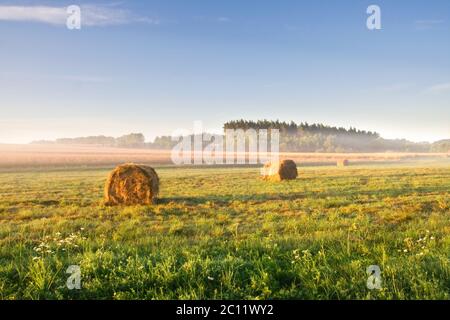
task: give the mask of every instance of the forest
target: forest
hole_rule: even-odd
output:
[[[433,143],[427,142],[414,142],[403,139],[384,139],[376,132],[361,130],[352,127],[348,128],[332,126],[319,123],[310,124],[306,122],[299,123],[264,120],[252,121],[241,119],[226,122],[223,126],[224,131],[229,129],[236,130],[240,129],[244,130],[253,129],[257,131],[263,129],[278,129],[280,133],[280,140],[279,151],[284,152],[320,152],[333,153],[356,152],[450,152],[450,139],[442,140]],[[97,136],[73,138],[64,138],[53,141],[35,141],[36,144],[50,143],[63,144],[91,144],[111,147],[134,148],[163,149],[171,149],[178,143],[178,139],[174,139],[170,136],[158,136],[151,142],[146,142],[143,133],[132,133],[117,138],[105,136]]]

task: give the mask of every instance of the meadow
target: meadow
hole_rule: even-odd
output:
[[[161,180],[161,200],[155,206],[109,207],[103,205],[103,188],[107,174],[112,167],[86,168],[8,170],[0,173],[0,299],[344,299],[450,299],[450,161],[385,165],[355,165],[343,168],[328,166],[299,167],[298,180],[278,183],[260,180],[258,168],[186,168],[156,167]],[[380,290],[368,290],[366,267],[377,264],[381,270],[382,286]],[[81,290],[68,290],[66,270],[71,264],[81,267]]]

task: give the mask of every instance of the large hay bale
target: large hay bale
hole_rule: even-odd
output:
[[[296,163],[292,160],[284,160],[280,162],[270,162],[266,163],[262,169],[262,173],[263,179],[276,181],[289,180],[294,180],[297,178],[298,174]]]
[[[110,173],[105,186],[105,203],[108,205],[146,205],[155,203],[159,192],[159,177],[154,169],[145,165],[138,165],[130,163],[118,166]]]
[[[349,160],[347,159],[338,159],[337,162],[337,166],[340,167],[345,167],[349,165]]]

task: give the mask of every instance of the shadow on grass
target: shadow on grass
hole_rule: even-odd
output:
[[[413,190],[395,189],[393,188],[381,190],[372,190],[358,191],[354,189],[343,190],[339,190],[328,192],[314,192],[310,191],[302,192],[271,193],[251,194],[241,194],[237,195],[229,194],[220,195],[198,196],[197,197],[191,196],[165,197],[158,199],[158,204],[181,203],[192,206],[213,203],[217,205],[227,205],[235,201],[242,202],[250,202],[253,204],[262,203],[270,201],[291,201],[299,199],[308,199],[306,198],[319,199],[338,198],[355,199],[361,196],[373,196],[376,198],[380,199],[388,197],[397,197],[415,193],[443,192],[447,191],[443,188],[431,188],[418,188]]]

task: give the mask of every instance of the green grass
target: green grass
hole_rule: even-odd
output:
[[[102,192],[107,170],[32,171],[0,173],[0,299],[335,299],[450,299],[450,171],[448,166],[416,167],[350,167],[341,169],[326,167],[300,168],[300,177],[296,181],[279,183],[265,182],[258,178],[258,169],[207,168],[197,169],[158,168],[161,179],[161,203],[155,206],[121,207],[106,207],[102,205]],[[366,267],[379,264],[382,274],[382,290],[369,290],[366,286]],[[82,289],[70,291],[66,287],[68,265],[80,265],[82,275]]]

